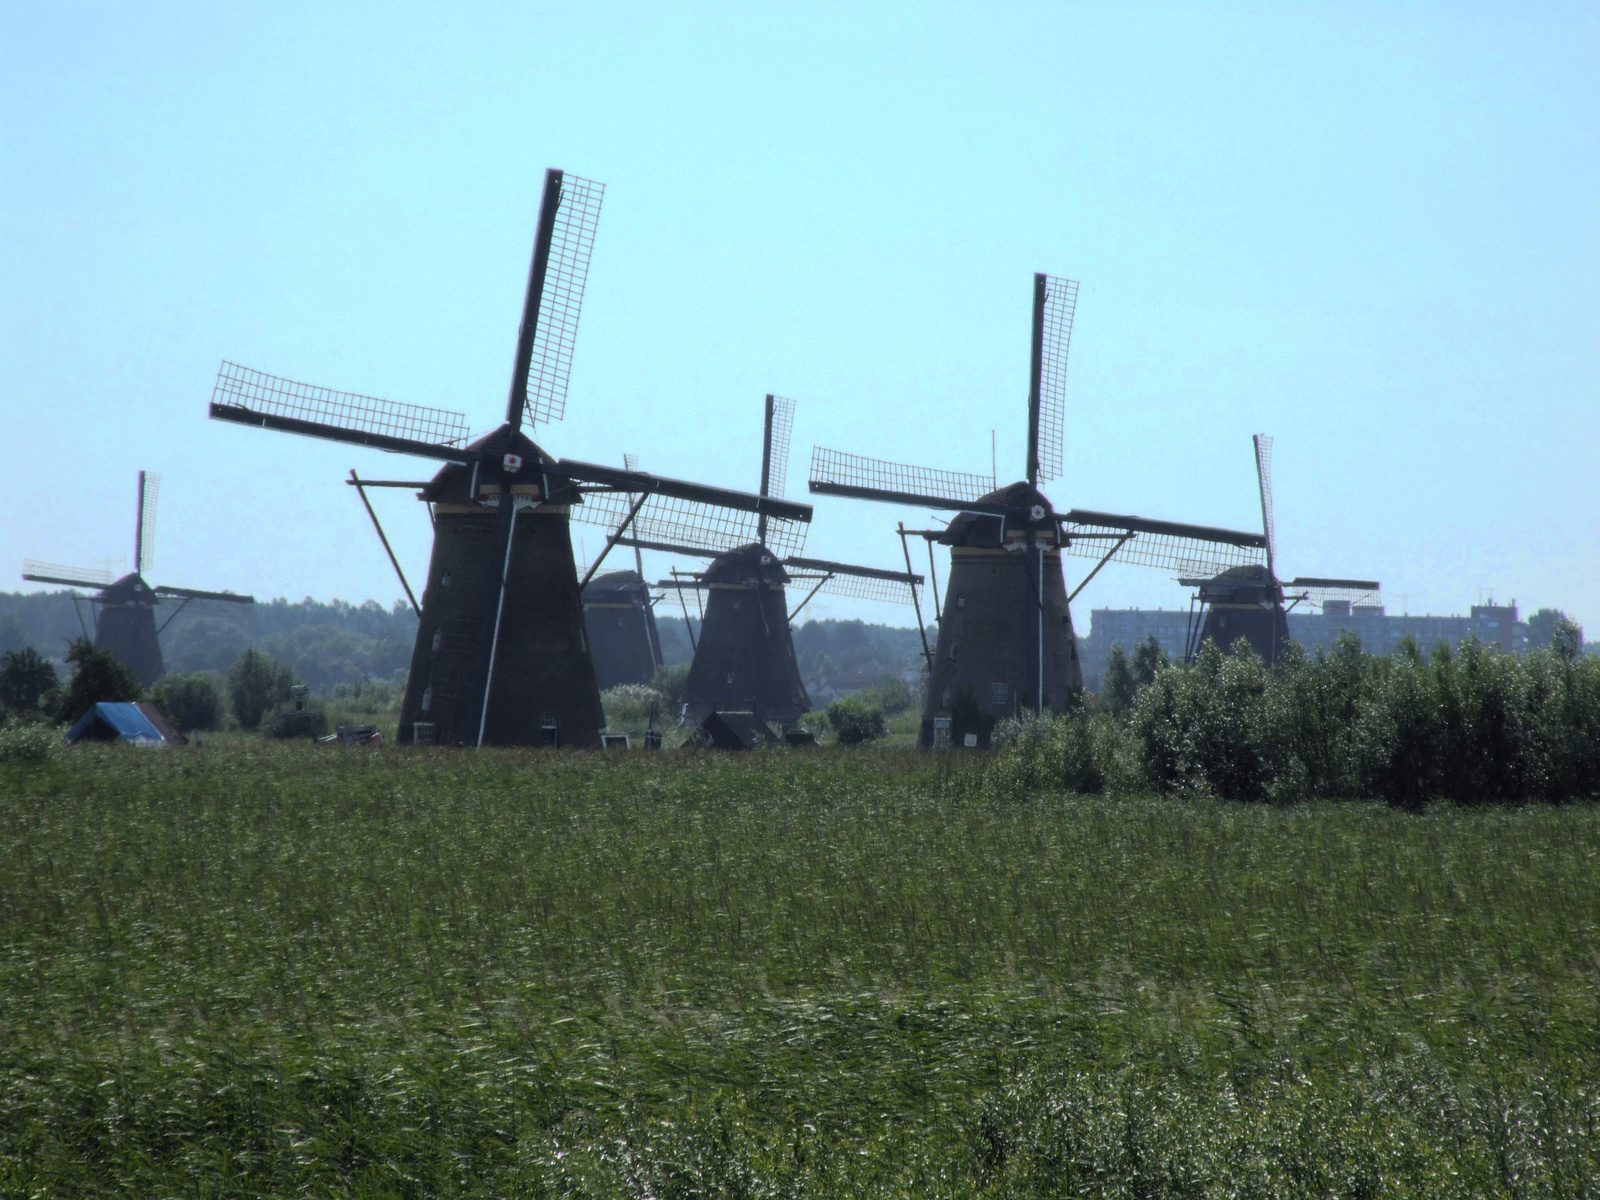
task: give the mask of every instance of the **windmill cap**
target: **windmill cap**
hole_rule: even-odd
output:
[[[137,572],[130,572],[104,587],[101,594],[108,599],[122,601],[137,600],[147,598],[153,602],[156,598],[155,593]]]
[[[576,489],[569,480],[550,473],[557,462],[521,431],[512,432],[509,425],[503,424],[492,432],[470,443],[467,448],[483,455],[477,464],[448,463],[440,469],[422,490],[423,498],[430,501],[460,502],[468,496],[475,470],[477,487],[497,486],[504,480],[515,484],[538,483],[542,475],[549,479],[551,495],[546,498],[556,503],[573,503],[579,500]],[[508,455],[520,460],[520,469],[508,476],[505,469]]]
[[[1032,488],[1023,480],[982,495],[975,503],[1004,506],[1012,510],[1016,516],[1007,519],[1019,522],[1030,520],[1050,530],[1052,538],[1055,525],[1055,512],[1049,500],[1036,488]],[[963,512],[952,520],[939,541],[946,545],[993,545],[998,541],[1000,517],[986,513]],[[1034,517],[1034,509],[1042,509],[1042,516]]]
[[[597,574],[584,589],[585,598],[606,593],[622,595],[633,594],[647,594],[649,590],[648,585],[637,571],[630,569],[624,569]]]
[[[1246,564],[1230,568],[1209,579],[1202,581],[1200,587],[1203,599],[1231,599],[1241,602],[1256,602],[1273,599],[1272,593],[1279,592],[1270,573],[1265,566],[1258,564]]]
[[[751,543],[725,552],[714,558],[702,576],[704,583],[738,583],[755,577],[769,583],[788,584],[789,576],[782,563],[770,548],[757,543]]]

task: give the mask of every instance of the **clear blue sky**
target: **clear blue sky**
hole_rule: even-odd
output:
[[[466,412],[483,429],[502,413],[543,168],[552,164],[608,183],[565,422],[534,434],[552,451],[754,488],[762,394],[774,390],[798,401],[790,495],[801,494],[812,443],[954,468],[987,470],[994,428],[1003,478],[1022,473],[1030,273],[1040,269],[1083,281],[1069,385],[1068,471],[1050,488],[1056,503],[1247,528],[1259,523],[1248,435],[1277,436],[1277,526],[1284,572],[1381,578],[1393,611],[1462,612],[1485,588],[1524,607],[1562,606],[1600,635],[1600,10],[1593,5],[607,5],[98,5],[12,0],[0,10],[0,459],[0,563],[15,577],[25,555],[84,565],[131,552],[135,471],[163,473],[158,581],[275,596],[391,600],[400,593],[344,473],[420,477],[429,463],[207,422],[206,400],[222,357],[302,380]],[[808,547],[815,555],[894,563],[893,509],[822,499]],[[1107,570],[1078,607],[1181,606],[1186,594],[1158,571]],[[379,502],[410,574],[422,576],[430,539],[420,504],[393,493]],[[909,621],[909,614],[838,603],[815,612]]]

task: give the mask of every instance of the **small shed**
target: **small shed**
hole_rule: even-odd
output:
[[[699,725],[698,734],[702,743],[716,749],[745,750],[778,745],[779,740],[766,723],[750,711],[714,711],[706,716]]]
[[[120,741],[150,745],[183,744],[187,739],[170,724],[154,705],[147,702],[98,702],[69,729],[65,739],[71,744],[85,739],[93,741]]]

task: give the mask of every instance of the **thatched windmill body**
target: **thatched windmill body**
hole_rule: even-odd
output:
[[[166,672],[158,636],[189,603],[195,600],[253,604],[253,596],[147,583],[143,574],[153,568],[156,515],[160,476],[152,472],[139,471],[134,571],[114,580],[109,571],[77,568],[31,560],[24,562],[24,580],[78,587],[95,587],[95,646],[110,652],[131,669],[142,685],[148,687]],[[163,598],[181,601],[158,628],[155,609]]]
[[[1377,581],[1316,577],[1297,577],[1285,583],[1278,578],[1271,473],[1272,439],[1263,433],[1252,436],[1266,554],[1265,563],[1236,566],[1213,576],[1182,578],[1179,582],[1195,588],[1185,655],[1191,660],[1206,640],[1213,640],[1225,651],[1242,639],[1271,667],[1290,640],[1287,613],[1301,602],[1321,603],[1325,612],[1349,611],[1352,604],[1378,603],[1380,585]]]
[[[488,435],[468,441],[465,416],[294,383],[224,363],[210,407],[215,418],[439,460],[446,464],[417,490],[433,520],[434,538],[399,729],[400,741],[478,746],[497,744],[595,746],[604,722],[592,654],[588,645],[570,529],[574,517],[621,532],[634,522],[715,513],[726,527],[752,529],[760,516],[805,523],[810,507],[636,471],[555,458],[522,432],[522,421],[558,421],[564,414],[572,352],[604,186],[552,169],[546,176],[504,422]]]
[[[1058,514],[1038,485],[1061,472],[1068,354],[1078,291],[1077,282],[1036,273],[1034,277],[1025,479],[1001,488],[991,477],[906,465],[819,448],[813,450],[811,492],[958,512],[946,528],[921,533],[950,550],[950,566],[919,743],[986,744],[994,721],[1022,710],[1061,712],[1072,704],[1083,683],[1069,603],[1108,561],[1116,561],[1191,572],[1198,565],[1221,570],[1258,561],[1266,545],[1262,535],[1079,509]],[[1069,593],[1062,565],[1063,554],[1097,559],[1094,569]]]

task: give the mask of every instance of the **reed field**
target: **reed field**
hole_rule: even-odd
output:
[[[1600,1196],[1600,809],[1593,804],[1394,807],[1366,802],[1242,803],[1189,794],[1076,796],[1034,786],[987,758],[872,747],[742,755],[349,749],[216,735],[201,748],[78,747],[40,762],[0,762],[0,1195],[10,1196],[1057,1196]]]

